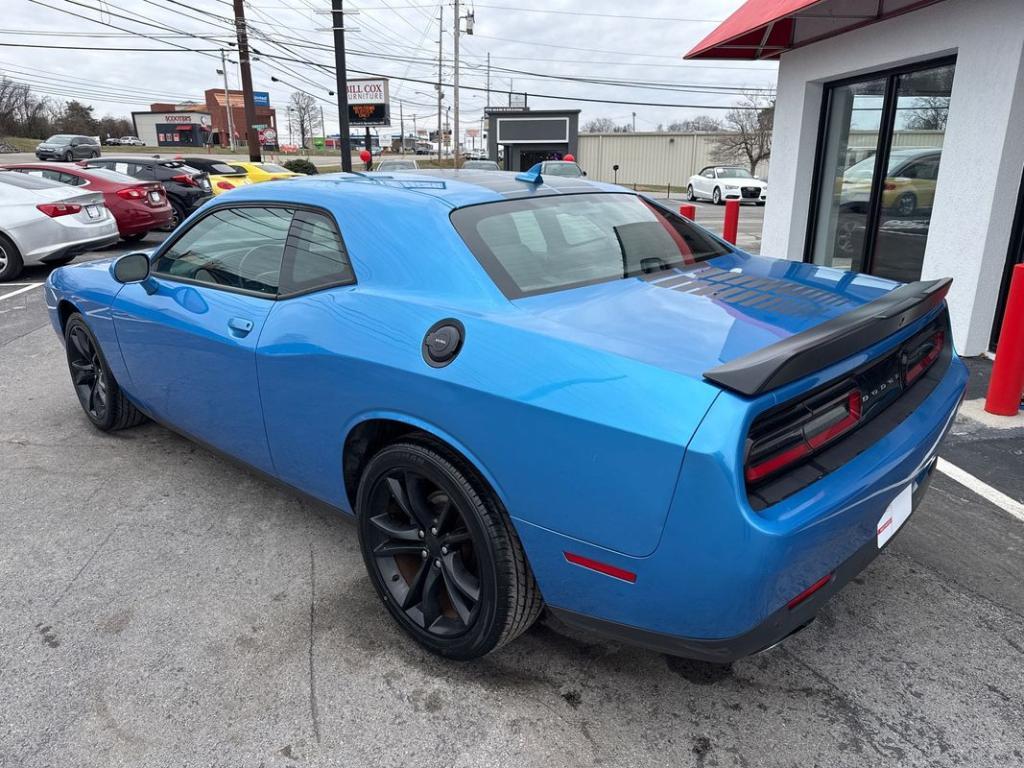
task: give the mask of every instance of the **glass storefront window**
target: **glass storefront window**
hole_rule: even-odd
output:
[[[833,86],[826,91],[826,123],[819,155],[816,199],[809,259],[817,264],[864,272],[901,281],[912,281],[920,278],[940,162],[954,69],[950,62]]]

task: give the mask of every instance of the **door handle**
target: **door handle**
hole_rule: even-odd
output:
[[[227,322],[233,336],[240,338],[245,337],[253,328],[253,322],[250,320],[242,318],[232,318]]]

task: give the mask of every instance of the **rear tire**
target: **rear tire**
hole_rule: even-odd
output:
[[[138,233],[122,236],[122,240],[126,243],[132,244],[137,243],[141,241],[145,238],[149,231],[146,232]]]
[[[187,216],[187,215],[183,207],[178,203],[172,200],[170,202],[173,212],[173,213],[170,223],[165,226],[161,231],[172,232]]]
[[[425,437],[411,437],[381,449],[367,464],[359,484],[356,504],[361,550],[370,579],[389,612],[402,629],[427,650],[444,657],[460,660],[476,659],[513,640],[529,628],[541,612],[543,601],[520,541],[500,501],[468,462],[443,444]]]
[[[13,280],[21,274],[23,267],[23,261],[19,251],[12,241],[4,235],[0,235],[0,282],[4,282]]]
[[[112,373],[96,339],[80,314],[76,312],[69,317],[65,327],[65,344],[69,370],[76,393],[85,414],[95,427],[106,432],[135,426],[144,422],[147,418],[125,397]]]

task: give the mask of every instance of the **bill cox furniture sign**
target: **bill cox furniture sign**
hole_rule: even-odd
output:
[[[348,84],[348,101],[349,121],[350,125],[373,126],[389,126],[389,84],[387,79],[349,79]]]

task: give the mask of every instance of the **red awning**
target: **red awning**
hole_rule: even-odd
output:
[[[180,132],[182,131],[186,131],[191,132],[193,126],[191,125],[180,125],[176,127],[176,130]]]
[[[686,59],[774,59],[785,51],[837,35],[936,3],[942,0],[749,0],[686,55]]]

